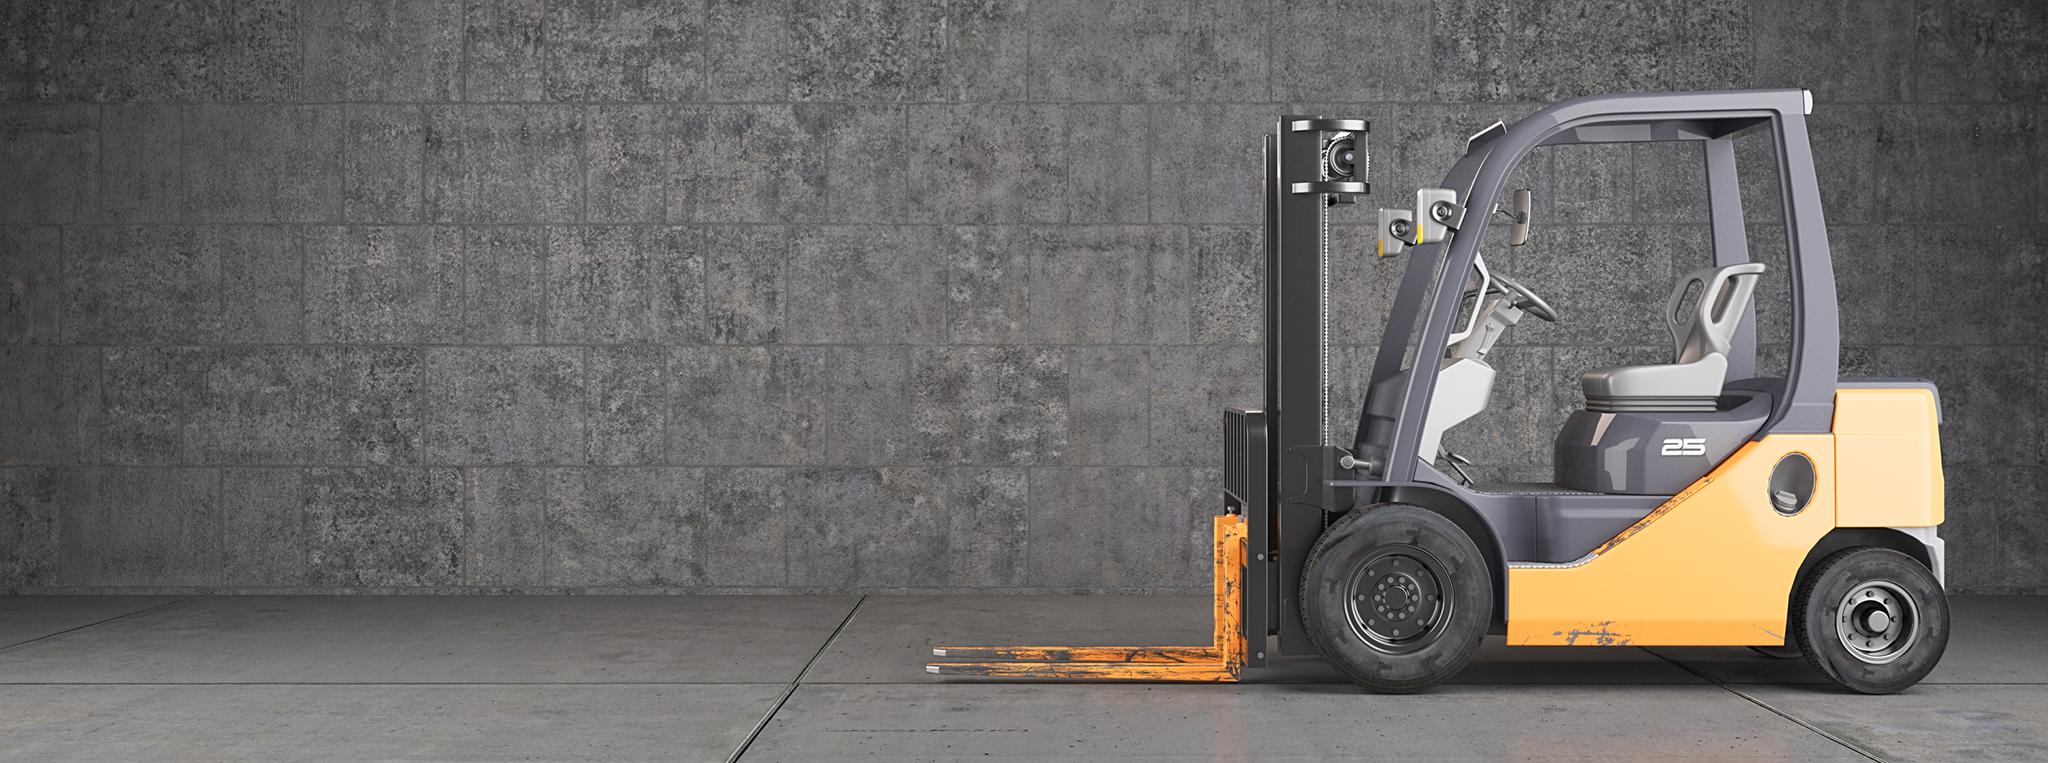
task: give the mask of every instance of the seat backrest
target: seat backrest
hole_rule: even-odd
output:
[[[1763,263],[1744,263],[1725,267],[1701,269],[1688,274],[1678,282],[1667,303],[1665,317],[1674,341],[1674,363],[1683,364],[1695,362],[1710,354],[1726,354],[1751,301],[1760,276],[1765,270]]]

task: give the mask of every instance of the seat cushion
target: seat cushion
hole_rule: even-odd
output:
[[[1713,398],[1720,395],[1726,371],[1726,355],[1713,353],[1691,363],[1612,367],[1588,372],[1581,376],[1582,391],[1588,400],[1623,398]]]

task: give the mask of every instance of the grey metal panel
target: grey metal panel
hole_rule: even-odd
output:
[[[1716,268],[1721,268],[1750,262],[1743,211],[1741,201],[1734,142],[1727,137],[1707,141],[1704,146],[1710,215]],[[1737,329],[1727,356],[1727,378],[1738,379],[1754,376],[1756,361],[1756,304],[1752,302],[1744,308],[1744,317]]]
[[[1764,431],[1774,433],[1826,433],[1832,431],[1833,405],[1839,365],[1839,317],[1830,250],[1803,108],[1790,109],[1777,120],[1779,163],[1783,193],[1794,312],[1791,365],[1787,375],[1788,396]]]

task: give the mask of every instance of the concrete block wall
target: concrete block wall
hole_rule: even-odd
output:
[[[1205,518],[1216,506],[1218,408],[1260,400],[1258,135],[1278,113],[1316,111],[1370,117],[1381,204],[1436,181],[1471,131],[1562,97],[1607,91],[1803,85],[1817,92],[1814,132],[1843,289],[1846,372],[1933,377],[1945,391],[1953,587],[1971,591],[2048,591],[2045,279],[2048,275],[2048,5],[1998,0],[1544,0],[781,2],[613,0],[250,0],[160,4],[13,0],[0,6],[0,591],[1198,590],[1206,585]],[[1561,148],[1526,167],[1539,201],[1535,244],[1491,257],[1559,304],[1568,324],[1522,327],[1503,352],[1501,406],[1450,440],[1499,477],[1542,477],[1579,371],[1666,352],[1655,311],[1675,277],[1708,257],[1696,161],[1660,147],[1618,152]],[[1343,226],[1338,399],[1355,400],[1391,282],[1362,229]],[[1751,202],[1759,253],[1782,234],[1771,206]],[[1755,197],[1771,192],[1768,152],[1745,148]]]

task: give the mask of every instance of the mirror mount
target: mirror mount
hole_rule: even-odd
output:
[[[1529,237],[1533,203],[1531,189],[1524,188],[1513,191],[1510,210],[1497,210],[1508,216],[1511,222],[1509,246],[1519,247],[1527,243]]]

